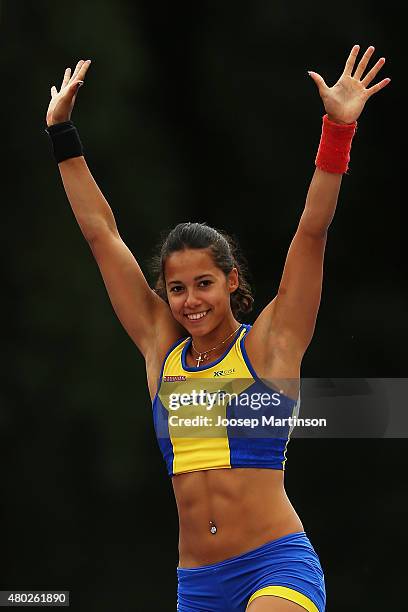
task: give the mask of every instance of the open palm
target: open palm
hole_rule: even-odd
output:
[[[326,111],[330,119],[339,123],[352,123],[357,120],[361,113],[367,100],[374,94],[389,84],[390,79],[386,78],[374,85],[368,88],[367,87],[373,80],[384,64],[385,58],[381,57],[362,79],[363,74],[374,51],[374,46],[369,46],[357,66],[353,75],[352,73],[360,47],[356,44],[352,49],[348,58],[343,72],[340,78],[334,86],[328,87],[322,77],[318,74],[312,71],[308,73],[316,83]]]
[[[51,86],[51,98],[46,115],[47,126],[67,121],[69,120],[75,103],[76,97],[79,87],[83,84],[84,78],[91,62],[90,60],[79,60],[71,77],[71,68],[66,68],[59,92],[55,86]]]

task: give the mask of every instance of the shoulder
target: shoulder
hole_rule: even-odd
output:
[[[290,333],[279,328],[275,315],[276,301],[275,297],[266,307],[257,318],[252,326],[245,335],[244,342],[247,355],[259,377],[263,378],[276,377],[288,378],[290,377],[295,378],[299,376],[300,372],[300,367],[303,355],[299,350],[296,342],[291,337]]]

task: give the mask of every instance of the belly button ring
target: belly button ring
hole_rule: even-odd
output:
[[[217,532],[217,528],[214,522],[213,521],[209,521],[210,529],[211,534],[216,534]]]

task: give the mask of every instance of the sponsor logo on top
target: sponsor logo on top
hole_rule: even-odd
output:
[[[213,377],[219,377],[226,376],[235,372],[235,368],[231,368],[226,370],[222,370],[214,371]]]

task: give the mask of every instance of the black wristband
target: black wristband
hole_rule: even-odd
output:
[[[71,120],[64,122],[52,125],[46,128],[46,132],[50,137],[52,144],[54,157],[58,163],[70,158],[82,156],[83,154],[83,148],[77,129]]]

